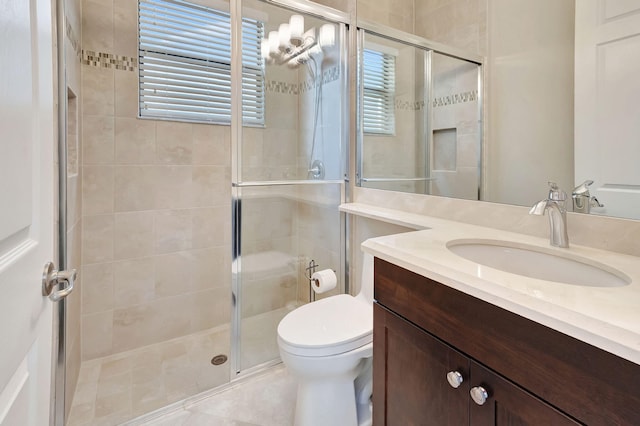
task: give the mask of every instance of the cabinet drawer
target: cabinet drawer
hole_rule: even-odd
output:
[[[532,321],[402,268],[376,258],[375,263],[374,296],[377,302],[437,337],[472,358],[582,422],[591,425],[640,425],[640,366]]]

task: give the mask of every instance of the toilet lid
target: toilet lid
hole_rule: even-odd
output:
[[[288,314],[283,318],[278,327],[278,339],[281,349],[293,354],[311,356],[327,356],[347,352],[372,342],[373,322],[373,309],[371,305],[344,293],[301,306]]]

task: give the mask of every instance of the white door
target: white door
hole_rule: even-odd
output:
[[[640,219],[640,0],[578,0],[576,4],[575,111],[575,163],[576,185],[586,180],[595,180],[591,192],[605,207],[592,209],[592,213]]]
[[[0,425],[49,425],[52,335],[52,302],[41,294],[41,277],[44,264],[53,258],[54,135],[52,15],[51,0],[0,0]]]

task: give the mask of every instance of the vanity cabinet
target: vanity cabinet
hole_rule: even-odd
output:
[[[374,381],[374,425],[436,425],[440,426],[477,425],[580,425],[572,419],[447,345],[395,314],[376,304],[374,310],[376,340],[374,344],[374,358],[383,361],[384,374],[376,374]],[[470,392],[472,388],[481,405],[472,401]],[[451,378],[453,384],[448,383],[448,374]],[[486,401],[480,400],[485,396],[486,391]],[[462,381],[455,381],[458,376]]]
[[[395,425],[640,425],[640,366],[510,312],[412,272],[376,258],[375,267],[373,419],[375,426]],[[489,395],[481,406],[472,400],[470,390],[481,386]],[[456,389],[448,382],[447,373],[455,386],[456,371],[463,380]],[[483,396],[479,389],[475,389],[476,397]]]

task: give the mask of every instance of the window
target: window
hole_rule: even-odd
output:
[[[158,118],[228,124],[231,120],[231,53],[230,14],[225,12],[179,0],[139,0],[139,71],[140,75],[139,104],[141,117]],[[264,125],[264,69],[260,49],[260,44],[264,34],[263,22],[243,17],[242,93],[243,124],[257,126]]]
[[[363,74],[364,80],[363,84],[364,96],[363,108],[364,122],[363,124],[365,133],[392,135],[395,131],[394,99],[395,95],[395,56],[375,50],[364,49],[363,62]]]

